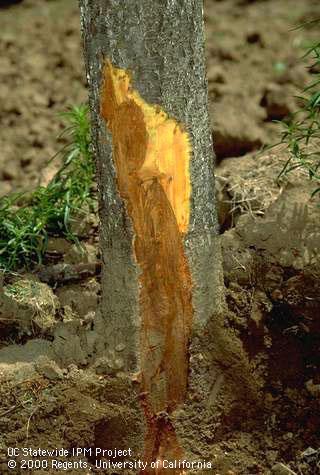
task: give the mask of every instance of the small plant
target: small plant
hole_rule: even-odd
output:
[[[312,57],[313,61],[310,67],[312,71],[315,71],[315,80],[305,88],[303,89],[302,94],[299,98],[302,103],[301,108],[294,113],[289,122],[279,121],[283,129],[280,143],[286,144],[289,151],[289,158],[279,174],[279,178],[287,174],[294,169],[301,168],[307,172],[310,179],[314,180],[316,185],[315,189],[312,193],[313,196],[320,192],[320,114],[320,41],[307,49],[304,58],[308,58]],[[320,20],[316,21],[319,25]]]
[[[63,115],[67,122],[67,126],[62,135],[68,135],[70,139],[69,143],[55,156],[62,156],[62,163],[61,167],[47,186],[40,186],[30,193],[18,193],[0,198],[0,269],[11,270],[41,262],[46,249],[49,235],[61,234],[72,240],[77,240],[70,228],[71,223],[75,216],[90,211],[95,201],[93,190],[94,165],[90,147],[90,127],[88,117],[88,108],[84,106],[74,107]]]

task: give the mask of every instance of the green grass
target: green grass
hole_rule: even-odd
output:
[[[33,192],[11,194],[0,199],[0,268],[10,271],[24,267],[28,268],[37,263],[41,263],[47,248],[48,239],[49,235],[62,235],[69,239],[76,240],[76,236],[71,231],[72,220],[77,216],[88,213],[94,205],[95,199],[93,191],[94,176],[95,170],[90,145],[90,128],[88,116],[88,107],[80,106],[62,114],[66,122],[66,127],[63,133],[69,139],[67,144],[53,159],[58,156],[62,157],[62,165],[56,174],[47,186],[39,186]]]
[[[300,98],[302,106],[292,116],[288,122],[281,121],[279,122],[282,128],[280,143],[286,144],[289,152],[289,158],[280,173],[279,178],[286,175],[295,169],[300,168],[304,169],[308,174],[310,179],[314,181],[315,185],[312,196],[320,193],[320,95],[320,41],[308,48],[303,58],[311,61],[310,67],[314,72],[314,78],[308,86],[303,89]],[[315,23],[320,25],[320,19]]]

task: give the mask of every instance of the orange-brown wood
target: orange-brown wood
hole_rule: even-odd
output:
[[[191,190],[189,170],[191,153],[188,133],[158,106],[148,104],[133,87],[130,75],[125,70],[117,68],[107,61],[104,70],[101,103],[101,113],[112,135],[113,147],[113,157],[117,174],[118,189],[133,223],[135,258],[141,270],[140,281],[140,308],[141,322],[140,349],[142,389],[145,395],[144,405],[148,427],[146,442],[146,458],[150,461],[159,458],[176,458],[182,454],[169,415],[185,399],[188,371],[188,345],[193,313],[191,277],[183,245],[183,235],[187,232],[190,218],[190,196]]]

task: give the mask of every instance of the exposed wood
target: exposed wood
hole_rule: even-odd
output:
[[[140,365],[142,389],[145,393],[145,411],[149,429],[146,439],[146,460],[152,460],[160,452],[171,453],[178,450],[173,428],[162,417],[156,422],[157,414],[164,412],[170,414],[185,398],[188,369],[188,346],[193,315],[191,278],[182,240],[182,234],[188,231],[190,206],[190,179],[189,172],[190,146],[188,134],[181,126],[158,107],[146,103],[135,89],[127,71],[113,67],[108,60],[104,69],[101,112],[112,134],[114,158],[120,195],[126,204],[134,229],[134,254],[141,271],[139,296],[141,320],[140,339]],[[166,447],[168,434],[170,434],[170,448]]]

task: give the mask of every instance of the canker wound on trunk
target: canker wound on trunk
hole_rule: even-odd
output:
[[[133,224],[135,258],[141,270],[139,296],[141,320],[140,351],[142,390],[146,395],[144,405],[148,429],[145,445],[145,454],[148,461],[160,458],[178,458],[182,455],[169,414],[185,400],[188,368],[188,345],[193,313],[191,297],[191,279],[183,244],[183,236],[188,230],[190,214],[190,196],[191,190],[189,169],[191,153],[189,136],[182,126],[172,119],[158,106],[148,104],[133,87],[129,73],[125,70],[116,68],[108,60],[103,71],[103,79],[101,99],[101,113],[112,135],[114,161],[116,170],[118,190]]]

